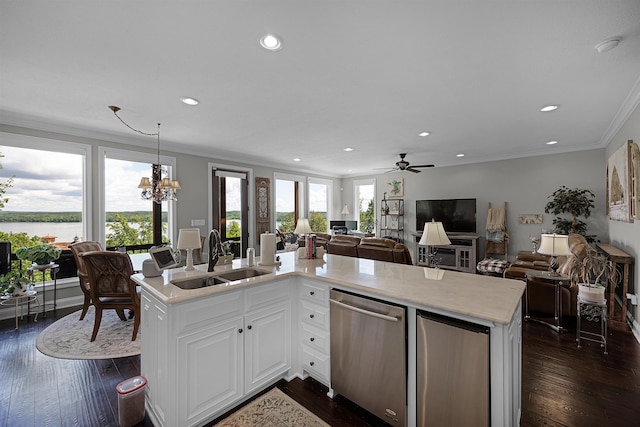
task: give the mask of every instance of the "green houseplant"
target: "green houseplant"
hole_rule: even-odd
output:
[[[62,250],[49,244],[40,244],[29,247],[22,247],[16,250],[16,255],[18,259],[31,261],[36,264],[40,265],[44,265],[56,260],[60,257]]]
[[[583,235],[589,243],[595,242],[595,235],[587,235],[587,224],[580,217],[587,218],[591,215],[591,211],[594,207],[594,193],[589,190],[575,188],[571,189],[564,186],[562,186],[547,198],[551,199],[545,207],[545,213],[551,213],[555,215],[569,214],[570,218],[558,216],[552,220],[555,227],[554,233],[566,235],[574,233]]]
[[[579,288],[579,294],[582,298],[590,301],[601,302],[605,300],[605,291],[612,272],[612,263],[605,255],[601,254],[590,248],[583,257],[575,260],[571,266],[570,273],[573,282],[578,284]]]
[[[27,290],[30,283],[30,279],[22,277],[12,272],[10,272],[5,275],[0,276],[0,295],[20,295],[24,294]]]

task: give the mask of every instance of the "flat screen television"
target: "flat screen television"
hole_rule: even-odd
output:
[[[423,231],[425,222],[433,220],[442,222],[446,232],[457,233],[476,233],[476,199],[445,199],[441,200],[416,200],[416,230],[419,232]]]

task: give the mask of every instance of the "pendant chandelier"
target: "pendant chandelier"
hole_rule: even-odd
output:
[[[167,177],[162,178],[162,166],[160,162],[160,123],[158,123],[158,129],[156,133],[149,133],[143,132],[132,127],[116,114],[121,109],[116,106],[108,106],[117,118],[126,126],[130,129],[140,134],[148,136],[157,136],[157,163],[152,164],[152,174],[151,178],[147,177],[142,177],[138,186],[141,191],[141,198],[144,200],[151,200],[159,204],[165,201],[177,201],[177,191],[181,188],[177,180],[171,180]]]

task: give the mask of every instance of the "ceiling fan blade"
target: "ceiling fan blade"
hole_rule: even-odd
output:
[[[411,165],[411,168],[428,168],[436,166],[433,164],[428,164],[430,165]]]
[[[407,167],[405,170],[415,173],[419,173],[422,171],[412,168],[414,167]]]

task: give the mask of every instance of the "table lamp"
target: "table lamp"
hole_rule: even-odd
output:
[[[550,268],[554,276],[560,275],[557,273],[558,265],[556,256],[567,256],[572,254],[568,244],[568,235],[560,235],[553,233],[555,234],[541,234],[540,245],[537,251],[538,253],[551,256],[550,263]]]
[[[299,218],[296,227],[294,231],[295,234],[302,235],[309,234],[313,233],[313,232],[310,226],[309,221],[307,218]]]
[[[444,229],[442,222],[437,222],[433,218],[431,222],[426,222],[424,228],[422,236],[419,242],[419,245],[428,246],[439,246],[450,245],[451,243]],[[433,252],[428,248],[429,267],[435,267],[435,257],[437,252],[437,248]]]
[[[194,270],[193,259],[193,250],[201,247],[200,232],[198,228],[189,228],[185,229],[180,229],[179,234],[177,248],[182,251],[183,249],[187,251],[187,260],[184,269],[186,271]]]

